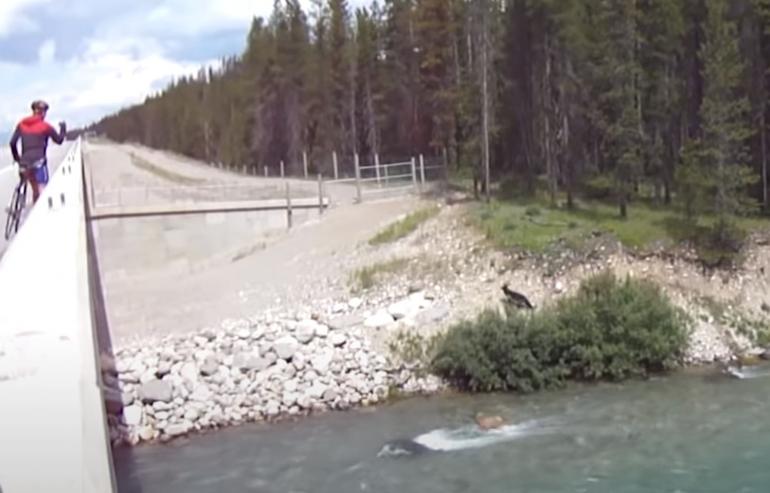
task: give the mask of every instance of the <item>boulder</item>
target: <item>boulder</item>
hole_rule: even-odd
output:
[[[328,386],[320,382],[315,382],[307,391],[307,395],[313,398],[318,399],[322,398],[328,389]]]
[[[329,327],[334,330],[342,330],[354,327],[360,325],[364,322],[364,318],[361,315],[350,314],[346,315],[343,315],[336,317],[329,321]]]
[[[198,410],[193,408],[188,408],[187,410],[186,408],[184,415],[184,419],[187,421],[194,422],[198,419],[200,414]]]
[[[328,351],[326,352],[322,352],[316,355],[311,358],[311,366],[318,374],[323,375],[327,373],[331,364],[333,359],[333,354]]]
[[[759,356],[762,360],[770,360],[770,349],[767,349],[763,351]]]
[[[419,324],[434,323],[439,322],[445,319],[450,314],[450,310],[447,304],[438,304],[434,306],[422,311],[416,315],[415,320],[416,324],[421,325]]]
[[[192,423],[188,421],[181,421],[183,422],[169,424],[165,427],[163,431],[170,437],[175,437],[179,436],[184,435],[190,431],[193,427]]]
[[[316,325],[315,330],[315,336],[320,338],[324,338],[328,336],[329,332],[329,327],[323,324],[320,323]]]
[[[314,320],[306,319],[299,322],[295,331],[295,336],[298,342],[302,344],[307,344],[315,337],[317,324]]]
[[[182,378],[189,382],[196,382],[199,377],[199,370],[196,364],[188,362],[188,363],[183,364],[180,370],[180,374]]]
[[[352,309],[357,309],[363,304],[363,300],[361,298],[356,297],[352,298],[348,301],[348,306]]]
[[[339,395],[339,391],[335,388],[330,387],[325,390],[323,394],[322,398],[324,402],[330,403],[337,399]]]
[[[147,403],[152,403],[156,401],[169,402],[173,400],[173,391],[172,386],[168,381],[152,380],[139,386],[139,397],[142,402]]]
[[[344,334],[339,332],[335,332],[329,337],[329,341],[333,346],[338,347],[344,345],[347,341],[347,336]]]
[[[206,358],[200,368],[201,375],[205,376],[209,376],[213,375],[217,372],[219,367],[218,363],[215,358],[210,356]]]
[[[291,336],[285,336],[278,339],[274,342],[273,348],[279,358],[286,360],[290,359],[296,352],[299,346],[298,340]]]
[[[255,353],[238,353],[233,360],[233,366],[238,369],[245,372],[252,371],[261,371],[268,368],[273,362],[268,359],[259,357],[259,355]]]
[[[211,392],[208,386],[204,384],[198,384],[195,388],[189,398],[192,401],[203,402],[207,402],[211,397]]]
[[[370,317],[369,317],[363,322],[366,327],[378,329],[386,327],[394,323],[394,319],[390,313],[386,309],[382,309]]]
[[[138,426],[142,423],[143,413],[143,409],[141,405],[133,405],[126,407],[123,411],[123,418],[126,425],[134,427]]]
[[[408,317],[414,316],[420,309],[420,299],[411,296],[408,298],[404,299],[389,306],[387,311],[395,320],[399,320]]]

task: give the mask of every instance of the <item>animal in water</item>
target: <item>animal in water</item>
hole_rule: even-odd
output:
[[[475,418],[477,425],[483,430],[487,430],[494,429],[502,427],[505,423],[504,419],[500,416],[497,415],[493,416],[486,416],[479,413]]]
[[[397,439],[386,443],[382,448],[378,454],[378,457],[386,456],[387,457],[410,456],[422,455],[431,451],[431,449],[410,439]]]
[[[731,378],[740,379],[744,378],[743,370],[743,366],[740,361],[731,361],[722,363],[719,366],[722,374]]]
[[[502,290],[506,297],[506,301],[511,304],[517,308],[526,309],[532,310],[534,307],[528,299],[522,294],[511,289],[510,288],[508,282],[502,285]]]

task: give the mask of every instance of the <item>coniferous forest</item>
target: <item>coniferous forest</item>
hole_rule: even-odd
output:
[[[634,199],[643,195],[663,207],[677,203],[687,214],[712,214],[726,222],[733,216],[768,208],[767,173],[768,67],[770,63],[770,0],[374,0],[368,7],[353,10],[346,0],[315,0],[310,10],[303,10],[298,0],[276,0],[271,17],[254,19],[242,54],[223,60],[220,67],[177,80],[164,90],[95,124],[92,129],[113,139],[176,151],[208,162],[262,170],[285,161],[290,172],[300,171],[303,152],[307,152],[313,170],[328,173],[332,154],[401,158],[416,155],[445,156],[453,174],[480,179],[487,156],[493,180],[513,177],[523,191],[541,190],[570,208],[579,197],[613,201],[620,216],[632,215]]]

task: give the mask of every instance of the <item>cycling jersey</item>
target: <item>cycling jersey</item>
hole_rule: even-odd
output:
[[[64,127],[61,128],[59,133],[39,115],[32,115],[25,118],[17,125],[10,142],[11,151],[14,159],[21,167],[25,168],[33,166],[36,162],[46,159],[46,151],[49,138],[58,144],[62,144],[66,131]],[[20,155],[17,147],[19,141],[21,139],[22,151]]]

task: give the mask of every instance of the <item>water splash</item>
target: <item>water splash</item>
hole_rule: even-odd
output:
[[[434,451],[453,451],[474,448],[479,448],[513,440],[536,433],[539,427],[539,421],[533,420],[518,424],[507,425],[494,429],[484,430],[475,425],[468,425],[454,429],[441,428],[421,435],[413,439],[416,443]]]

